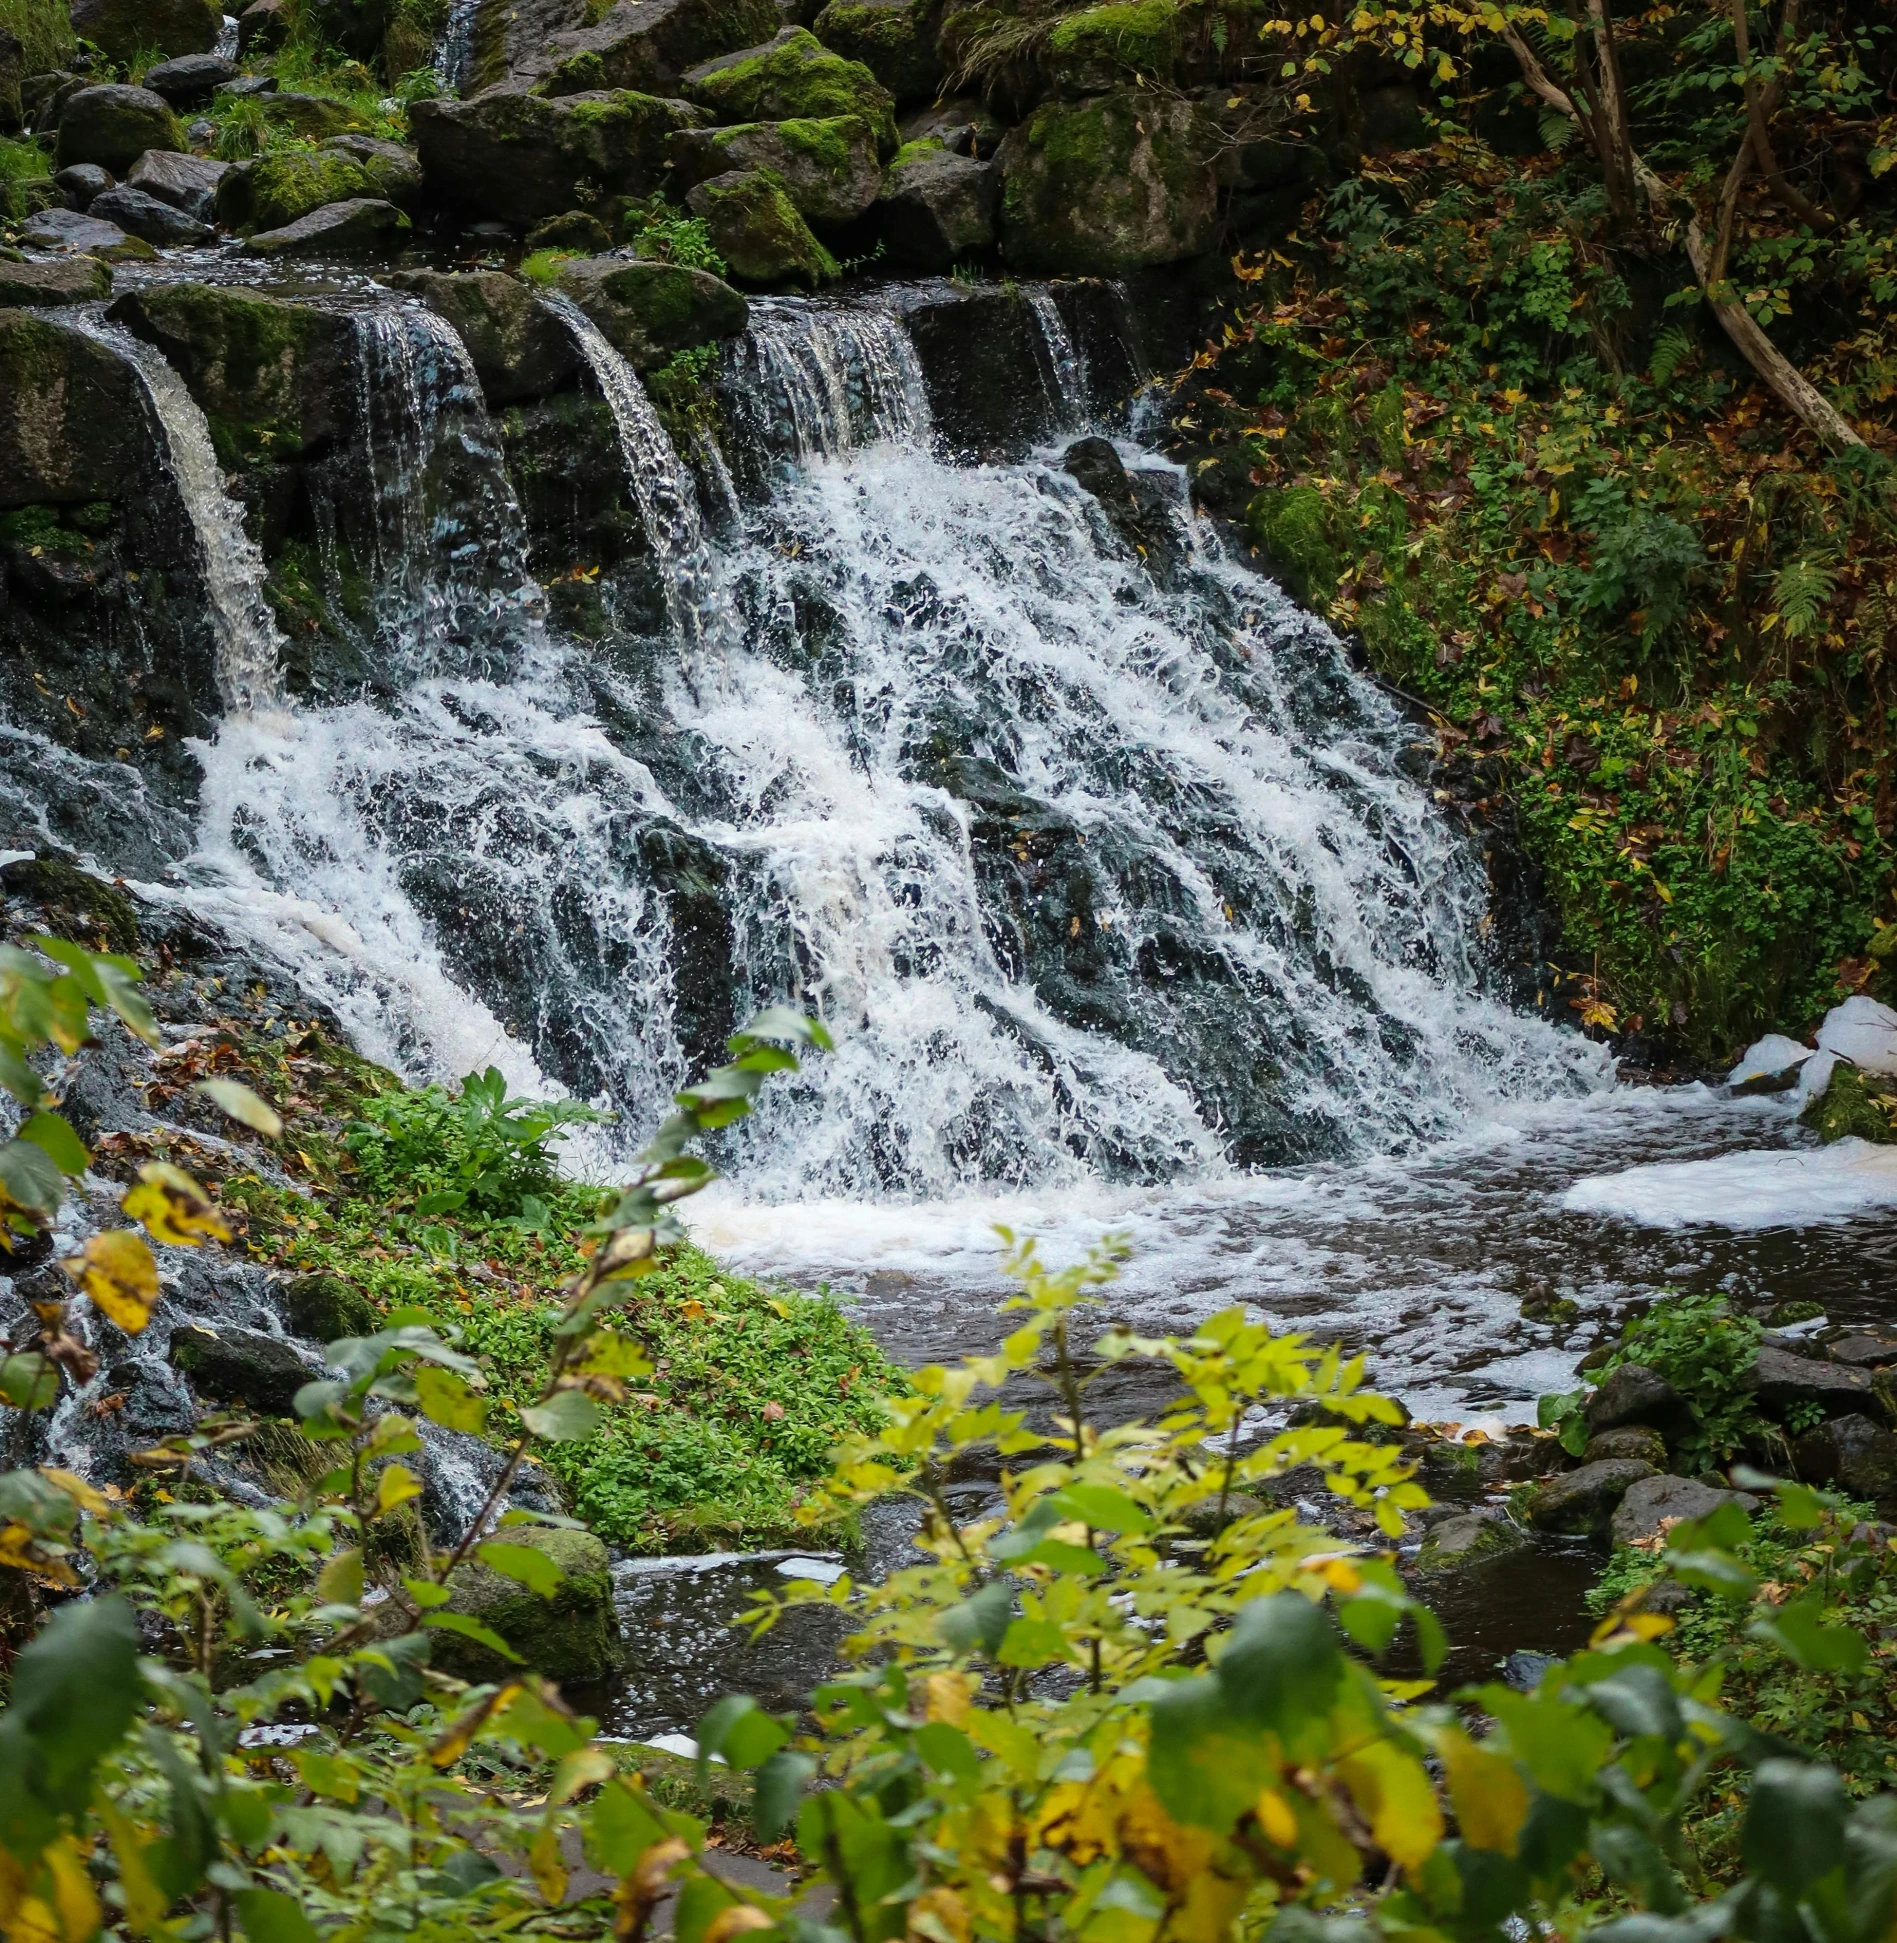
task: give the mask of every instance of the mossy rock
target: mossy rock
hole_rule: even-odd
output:
[[[297,92],[280,92],[253,97],[270,126],[302,141],[319,142],[348,133],[367,133],[371,125],[365,113],[348,102],[331,97]]]
[[[1826,1145],[1851,1136],[1878,1144],[1897,1143],[1897,1134],[1884,1104],[1893,1097],[1882,1082],[1872,1080],[1856,1068],[1841,1061],[1834,1066],[1825,1091],[1807,1104],[1800,1116],[1801,1123],[1814,1129]]]
[[[150,286],[122,297],[108,314],[165,353],[205,412],[220,458],[227,467],[240,468],[296,459],[337,437],[351,396],[352,332],[346,317],[232,288],[195,283]]]
[[[743,296],[707,271],[663,262],[601,257],[571,261],[561,267],[557,287],[577,304],[636,369],[645,370],[664,364],[679,352],[744,332],[749,312]]]
[[[111,350],[38,312],[0,309],[0,422],[0,511],[36,506],[70,506],[125,499],[140,487],[149,440],[141,394],[131,367]]]
[[[1127,88],[1076,103],[1046,102],[1002,143],[1002,250],[1010,264],[1025,271],[1113,275],[1186,259],[1209,251],[1217,236],[1217,199],[1213,165],[1217,131],[1194,103],[1148,90]]]
[[[51,308],[98,300],[110,293],[112,274],[109,264],[90,256],[82,255],[15,262],[0,260],[0,307]]]
[[[70,18],[72,31],[100,48],[113,62],[126,63],[136,55],[156,49],[168,58],[212,52],[222,29],[222,9],[212,0],[72,0]]]
[[[1152,83],[1172,78],[1180,53],[1178,11],[1175,0],[1121,0],[1063,16],[1050,32],[1042,65],[1051,84],[1067,95],[1098,93],[1136,78]]]
[[[528,285],[497,270],[459,274],[425,270],[398,273],[389,280],[419,298],[453,327],[469,352],[489,405],[497,407],[547,395],[571,383],[579,371],[579,357],[569,331],[540,303]]]
[[[893,97],[864,64],[834,54],[806,29],[790,27],[770,41],[690,70],[683,79],[684,94],[727,124],[859,116],[875,130],[880,151],[892,153],[898,144]]]
[[[56,158],[59,169],[91,162],[122,178],[146,150],[183,151],[187,145],[181,123],[163,98],[149,90],[113,84],[83,88],[68,100],[59,117]]]
[[[410,108],[410,124],[431,196],[465,212],[525,228],[570,210],[594,211],[612,197],[649,195],[664,184],[668,169],[665,144],[670,134],[702,124],[704,116],[685,102],[625,91],[577,95],[551,100],[524,93],[495,93],[464,102],[422,101]]]
[[[36,906],[41,918],[35,929],[128,956],[136,950],[139,938],[136,902],[126,893],[58,857],[41,857],[13,861],[0,870],[0,886],[8,896]]]
[[[1425,1578],[1482,1565],[1516,1551],[1528,1543],[1528,1535],[1509,1520],[1473,1512],[1442,1520],[1430,1529],[1417,1556],[1415,1570]]]
[[[381,1327],[381,1315],[371,1298],[342,1278],[331,1274],[311,1274],[293,1278],[283,1287],[282,1308],[286,1325],[299,1337],[325,1345],[342,1339],[372,1335]]]
[[[0,0],[0,32],[11,33],[21,44],[20,74],[43,75],[68,68],[77,52],[77,41],[66,0]]]
[[[516,68],[516,78],[529,78],[549,97],[605,89],[626,89],[661,95],[674,93],[683,72],[734,50],[755,45],[777,30],[782,18],[771,0],[620,0],[620,4],[588,9],[594,16],[586,27],[554,35]]]
[[[767,169],[720,176],[694,187],[687,199],[687,208],[704,219],[713,242],[737,281],[765,288],[799,287],[812,290],[840,275],[837,262],[809,229],[781,181]]]
[[[562,1570],[561,1584],[546,1598],[473,1558],[458,1567],[448,1582],[451,1595],[447,1610],[478,1622],[499,1636],[531,1669],[559,1682],[586,1683],[609,1677],[625,1659],[613,1602],[609,1557],[603,1543],[589,1532],[557,1527],[511,1526],[496,1535],[501,1542],[542,1551]],[[435,1630],[431,1662],[439,1668],[463,1678],[484,1680],[510,1677],[511,1664],[477,1642],[446,1630]]]
[[[940,274],[958,261],[990,251],[995,242],[1000,179],[996,164],[949,152],[936,140],[906,143],[889,165],[877,209],[879,225],[891,258],[898,266]]]
[[[829,225],[844,225],[863,215],[875,201],[882,184],[875,129],[858,116],[742,124],[713,130],[689,131],[673,137],[669,147],[679,182],[686,188],[726,174],[764,168],[776,176],[806,221]]]
[[[613,238],[605,223],[595,216],[581,211],[569,211],[548,219],[535,227],[528,235],[527,248],[530,254],[553,251],[590,255],[603,253],[612,246]]]
[[[283,150],[229,171],[220,183],[215,206],[219,224],[246,233],[283,227],[318,208],[375,193],[363,168],[348,154],[323,150]]]
[[[935,43],[939,0],[830,0],[813,23],[813,34],[833,51],[866,67],[900,104],[932,99],[943,81],[944,67]]]

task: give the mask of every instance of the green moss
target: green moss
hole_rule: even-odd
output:
[[[69,67],[78,49],[65,0],[0,0],[0,31],[11,32],[22,44],[23,74],[36,74]]]
[[[1101,5],[1063,18],[1050,33],[1048,46],[1058,65],[1100,63],[1145,75],[1169,75],[1176,61],[1178,12],[1174,0],[1124,0],[1119,4]]]
[[[1858,1069],[1841,1063],[1834,1068],[1825,1092],[1809,1103],[1800,1116],[1802,1123],[1815,1129],[1826,1144],[1851,1136],[1882,1145],[1897,1142],[1897,1133],[1887,1111],[1888,1094],[1874,1087]]]
[[[796,116],[773,124],[776,135],[792,152],[828,173],[840,176],[848,174],[853,162],[851,134],[859,129],[873,134],[873,129],[858,115],[817,118]],[[748,131],[743,128],[720,130],[713,140],[721,148],[729,146],[731,139]]]
[[[553,97],[600,90],[606,87],[605,67],[601,55],[595,50],[587,49],[576,53],[559,63],[535,90]]]
[[[888,165],[890,173],[897,172],[909,164],[935,154],[944,153],[944,145],[939,139],[931,137],[907,142],[899,149]]]
[[[704,216],[714,243],[737,278],[761,286],[792,284],[812,289],[841,275],[838,263],[807,226],[778,175],[767,169],[757,169],[735,179],[718,178],[701,187],[705,202]]]
[[[83,533],[62,522],[61,511],[50,506],[33,505],[0,515],[0,542],[36,549],[60,558],[81,557],[91,550],[91,543]],[[64,518],[70,522],[75,517],[68,511]]]
[[[378,190],[363,167],[345,154],[312,150],[287,150],[261,158],[251,167],[247,180],[251,210],[244,226],[255,231],[284,227],[314,210],[338,202],[374,194]]]
[[[824,119],[854,115],[870,122],[885,149],[897,145],[892,98],[866,66],[828,51],[810,32],[800,29],[763,51],[719,67],[688,85],[687,94],[728,121],[782,121],[792,119]]]
[[[519,266],[519,273],[526,281],[548,288],[556,282],[562,266],[573,259],[573,252],[549,249],[539,251],[524,257]]]

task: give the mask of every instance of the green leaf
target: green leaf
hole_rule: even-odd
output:
[[[429,1362],[418,1368],[414,1377],[416,1401],[425,1416],[445,1428],[475,1435],[484,1434],[487,1417],[487,1403],[462,1376]]]
[[[1333,1628],[1321,1607],[1295,1592],[1284,1592],[1251,1603],[1241,1610],[1215,1674],[1231,1717],[1288,1737],[1306,1720],[1326,1713],[1333,1704],[1344,1677],[1346,1663]]]
[[[1261,1734],[1236,1730],[1229,1697],[1216,1677],[1203,1676],[1173,1683],[1150,1702],[1151,1736],[1147,1773],[1157,1796],[1176,1820],[1225,1832],[1256,1804],[1262,1787],[1276,1776]]]
[[[538,1548],[495,1540],[482,1543],[475,1549],[475,1556],[491,1569],[527,1587],[539,1597],[550,1599],[564,1581],[565,1575],[558,1563],[546,1552]]]
[[[519,1655],[495,1632],[467,1615],[438,1609],[425,1615],[423,1624],[429,1628],[449,1631],[465,1637],[516,1664],[524,1663]]]
[[[1655,1666],[1636,1663],[1625,1666],[1609,1678],[1587,1686],[1584,1691],[1599,1713],[1621,1733],[1633,1737],[1656,1737],[1671,1743],[1679,1740],[1685,1731],[1676,1695],[1665,1675]]]
[[[618,1879],[631,1875],[642,1855],[667,1835],[668,1829],[653,1811],[646,1797],[623,1780],[606,1783],[587,1815],[586,1838],[588,1853],[601,1871]]]
[[[76,1177],[84,1173],[90,1161],[90,1154],[68,1122],[59,1113],[43,1110],[31,1115],[20,1128],[19,1137],[38,1146],[63,1175]]]
[[[1479,1689],[1475,1700],[1500,1722],[1507,1734],[1509,1746],[1539,1788],[1563,1800],[1586,1805],[1598,1798],[1600,1771],[1611,1754],[1615,1734],[1605,1721],[1555,1695],[1522,1695],[1494,1682]]]
[[[1013,1590],[1004,1580],[996,1580],[959,1604],[944,1611],[935,1623],[938,1636],[953,1654],[966,1655],[978,1649],[991,1657],[998,1651],[1013,1616]]]
[[[237,1892],[232,1898],[243,1933],[254,1943],[321,1943],[320,1934],[294,1898],[282,1892],[266,1889],[254,1888]]]
[[[452,1596],[448,1588],[433,1581],[405,1576],[403,1580],[404,1588],[413,1604],[420,1610],[429,1611],[446,1604]]]
[[[520,1412],[522,1424],[536,1436],[550,1442],[577,1441],[591,1434],[599,1425],[601,1414],[598,1404],[583,1391],[563,1388],[542,1404],[523,1407]]]
[[[361,1548],[353,1547],[337,1553],[325,1563],[318,1575],[316,1585],[318,1598],[324,1603],[352,1607],[360,1607],[364,1589],[364,1568]]]
[[[465,1190],[443,1189],[433,1191],[420,1197],[416,1203],[416,1213],[426,1216],[457,1211],[465,1206],[469,1197]]]
[[[15,1207],[48,1217],[59,1209],[65,1195],[65,1178],[58,1167],[41,1146],[16,1137],[0,1149],[0,1188]]]
[[[1076,1483],[1067,1486],[1057,1494],[1058,1502],[1069,1518],[1095,1529],[1120,1534],[1142,1534],[1152,1529],[1155,1520],[1124,1492],[1098,1484]]]
[[[757,1703],[751,1695],[726,1695],[704,1715],[696,1727],[693,1737],[697,1745],[697,1762],[701,1787],[708,1785],[711,1757],[723,1755],[726,1739],[740,1720],[758,1711]]]
[[[227,1079],[211,1079],[196,1083],[193,1090],[206,1097],[228,1117],[273,1139],[280,1137],[283,1131],[283,1123],[276,1110],[245,1084]]]
[[[754,1786],[752,1818],[759,1838],[765,1845],[776,1841],[793,1823],[804,1788],[816,1773],[816,1763],[811,1757],[785,1749],[771,1755],[757,1770]]]
[[[18,1830],[43,1824],[46,1816],[77,1812],[90,1796],[95,1766],[119,1746],[141,1710],[144,1696],[138,1667],[136,1622],[126,1598],[114,1594],[60,1607],[15,1661],[10,1682],[11,1704],[0,1719],[0,1840],[17,1849]]]
[[[751,1709],[732,1722],[719,1749],[731,1767],[744,1771],[756,1769],[785,1746],[790,1737],[789,1730],[776,1718],[760,1709]]]
[[[0,1397],[23,1411],[49,1408],[57,1398],[59,1391],[59,1371],[49,1358],[36,1352],[26,1352],[0,1358]]]
[[[1755,1772],[1740,1848],[1746,1867],[1793,1901],[1844,1861],[1844,1823],[1847,1801],[1841,1778],[1829,1767],[1789,1760],[1767,1760]]]
[[[1857,1671],[1866,1664],[1870,1651],[1862,1636],[1853,1627],[1824,1624],[1820,1616],[1824,1609],[1821,1598],[1812,1594],[1772,1610],[1763,1610],[1747,1630],[1751,1636],[1777,1645],[1795,1664],[1809,1671]]]

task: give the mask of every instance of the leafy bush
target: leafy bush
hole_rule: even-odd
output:
[[[546,1196],[556,1190],[555,1149],[574,1126],[602,1123],[612,1116],[573,1100],[538,1100],[508,1095],[504,1076],[492,1066],[483,1075],[468,1074],[457,1097],[436,1085],[419,1092],[393,1091],[365,1103],[363,1121],[350,1131],[345,1142],[356,1161],[364,1191],[393,1205],[411,1204],[420,1215],[470,1209],[492,1216],[544,1220]]]
[[[1603,1367],[1603,1376],[1627,1362],[1651,1368],[1684,1396],[1696,1428],[1678,1445],[1676,1459],[1690,1472],[1726,1462],[1765,1428],[1745,1379],[1755,1363],[1763,1328],[1755,1318],[1732,1315],[1723,1296],[1709,1295],[1671,1295],[1656,1302],[1650,1312],[1627,1328],[1613,1357]]]
[[[643,201],[629,202],[623,220],[623,238],[643,257],[705,270],[722,277],[729,273],[725,261],[712,244],[709,228],[702,218],[684,214],[669,204],[662,193],[655,193]]]
[[[1596,533],[1592,562],[1581,595],[1583,606],[1617,614],[1632,608],[1640,610],[1642,642],[1650,644],[1666,633],[1684,614],[1688,593],[1706,558],[1703,544],[1692,528],[1670,515],[1637,509],[1621,522]]]

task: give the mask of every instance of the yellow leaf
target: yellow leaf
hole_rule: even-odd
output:
[[[227,1116],[272,1138],[280,1136],[283,1129],[282,1120],[275,1110],[249,1087],[227,1078],[198,1082],[194,1090],[207,1097]]]
[[[40,1473],[75,1501],[82,1512],[97,1517],[110,1517],[112,1510],[109,1501],[88,1483],[70,1471],[50,1466],[41,1466]]]
[[[52,1882],[52,1904],[61,1934],[67,1943],[80,1943],[96,1934],[102,1925],[102,1911],[86,1867],[85,1857],[74,1837],[67,1835],[46,1850],[44,1856]]]
[[[746,1903],[734,1903],[718,1913],[703,1931],[703,1943],[729,1943],[729,1939],[744,1933],[775,1928],[774,1920],[762,1910]]]
[[[229,1242],[232,1232],[204,1189],[185,1171],[161,1162],[150,1162],[140,1167],[138,1182],[127,1192],[123,1204],[124,1213],[140,1222],[155,1239],[172,1245],[195,1246],[206,1238]]]
[[[1273,1788],[1262,1791],[1256,1808],[1260,1827],[1267,1840],[1279,1848],[1294,1849],[1297,1843],[1298,1823],[1283,1795]]]
[[[965,1903],[957,1891],[945,1886],[938,1886],[925,1892],[909,1904],[908,1927],[910,1935],[925,1939],[930,1943],[968,1943],[972,1933],[972,1923]]]
[[[952,1726],[959,1726],[967,1719],[973,1691],[980,1683],[961,1672],[945,1671],[928,1675],[925,1684],[927,1699],[926,1718],[931,1722],[944,1722]]]
[[[617,1767],[611,1755],[601,1748],[591,1746],[575,1750],[564,1757],[556,1769],[548,1794],[549,1805],[562,1806],[585,1788],[601,1785],[617,1773]]]
[[[130,1230],[112,1229],[90,1236],[79,1255],[63,1260],[61,1265],[101,1312],[129,1335],[144,1330],[160,1295],[156,1264],[144,1240]]]
[[[380,1515],[387,1513],[421,1494],[423,1487],[408,1467],[392,1461],[379,1475],[377,1483],[377,1510]]]
[[[1388,1740],[1374,1742],[1339,1764],[1339,1772],[1378,1844],[1401,1866],[1412,1871],[1421,1866],[1443,1837],[1443,1821],[1432,1785],[1421,1763]]]
[[[540,1829],[529,1849],[528,1862],[535,1881],[547,1903],[556,1906],[564,1900],[567,1884],[567,1873],[560,1847],[560,1830],[557,1824],[549,1823]]]
[[[1469,1846],[1514,1856],[1530,1804],[1528,1789],[1511,1759],[1480,1747],[1464,1733],[1455,1731],[1445,1734],[1439,1746],[1462,1836]]]

